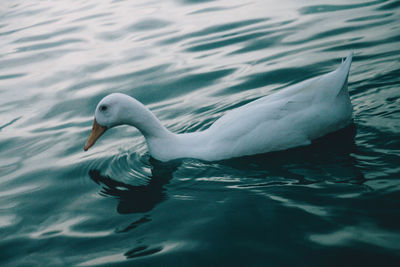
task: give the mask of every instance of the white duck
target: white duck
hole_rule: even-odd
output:
[[[167,161],[180,158],[194,158],[209,161],[221,160],[230,158],[281,150],[310,144],[312,140],[341,129],[351,122],[352,114],[352,107],[347,88],[347,81],[352,60],[353,53],[350,53],[346,60],[334,71],[318,77],[307,80],[251,102],[227,113],[217,120],[206,130],[199,132],[176,134],[171,132],[162,125],[152,112],[141,103],[128,95],[117,93],[111,94],[102,99],[96,108],[92,131],[84,147],[86,152],[106,130],[115,126],[126,124],[136,127],[144,136],[151,156],[160,161]]]

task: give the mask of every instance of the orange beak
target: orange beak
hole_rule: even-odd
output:
[[[97,140],[107,129],[107,127],[101,126],[97,123],[96,119],[94,119],[92,130],[88,139],[84,147],[84,151],[86,151],[91,147],[94,145]]]

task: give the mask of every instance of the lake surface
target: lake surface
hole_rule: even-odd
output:
[[[270,1],[198,1],[192,0],[138,1],[17,1],[2,1],[0,10],[0,266],[366,266],[399,266],[400,260],[400,1],[298,1],[292,0]],[[90,132],[94,110],[99,100],[109,93],[120,92],[133,96],[149,107],[170,131],[189,132],[205,129],[228,110],[306,79],[334,70],[352,49],[355,53],[349,81],[349,90],[354,109],[354,123],[342,131],[322,139],[311,146],[287,151],[210,163],[191,159],[162,163],[150,158],[143,138],[135,128],[124,126],[108,131],[89,152],[83,152],[83,146]]]

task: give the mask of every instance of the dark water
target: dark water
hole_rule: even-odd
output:
[[[192,0],[146,1],[18,1],[2,1],[0,8],[0,266],[89,266],[96,265],[209,266],[400,266],[400,88],[400,1],[254,1],[196,1]],[[193,160],[159,163],[149,158],[143,137],[132,127],[121,127],[108,132],[88,153],[81,150],[90,130],[95,106],[102,97],[113,92],[122,92],[133,96],[149,106],[168,128],[179,133],[205,129],[225,111],[303,80],[335,69],[351,49],[356,52],[349,79],[349,89],[354,108],[354,124],[338,133],[318,141],[314,146],[288,151],[211,163]]]

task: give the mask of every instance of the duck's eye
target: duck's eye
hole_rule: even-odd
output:
[[[102,111],[106,111],[108,107],[104,105],[100,107],[101,112]]]

